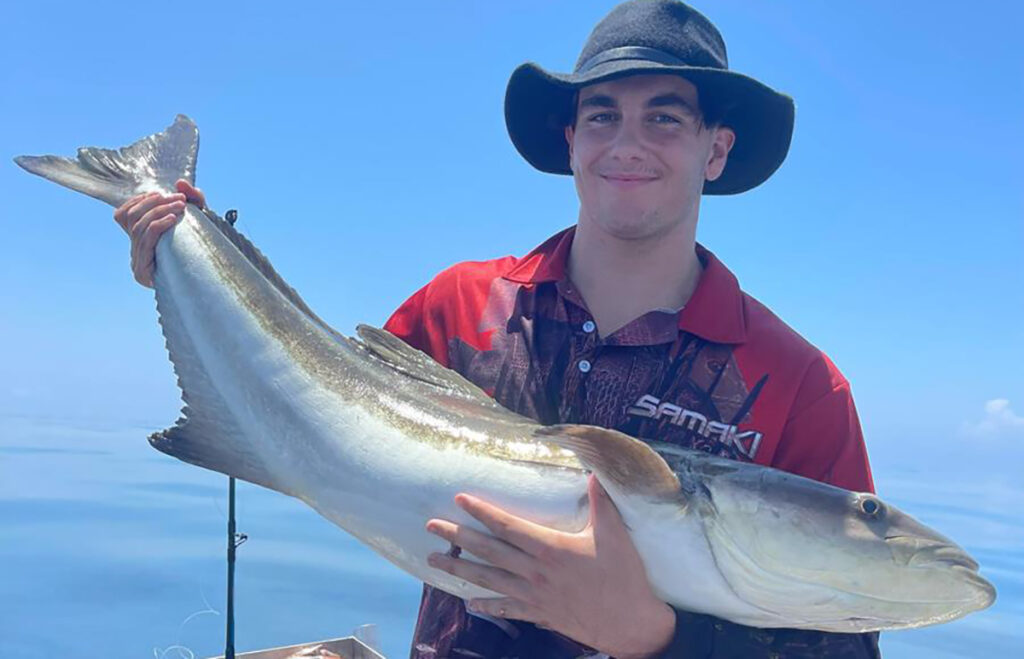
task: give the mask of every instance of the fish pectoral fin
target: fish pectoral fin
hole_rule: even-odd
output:
[[[491,405],[495,402],[480,388],[455,371],[446,368],[421,351],[414,348],[386,330],[363,324],[359,324],[356,329],[364,347],[391,367],[411,377],[447,390]]]
[[[585,467],[593,471],[605,485],[612,484],[625,494],[634,494],[652,498],[674,499],[680,496],[681,488],[679,479],[662,457],[645,443],[618,431],[587,425],[555,425],[538,429],[535,433],[538,437],[574,452]]]

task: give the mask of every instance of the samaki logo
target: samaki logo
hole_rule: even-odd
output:
[[[673,425],[681,426],[707,438],[716,440],[724,444],[735,446],[738,451],[753,460],[760,444],[763,434],[755,430],[740,431],[738,426],[715,421],[710,421],[704,415],[668,402],[663,402],[653,395],[645,394],[631,407],[627,410],[628,414],[641,417],[657,419],[667,417]]]

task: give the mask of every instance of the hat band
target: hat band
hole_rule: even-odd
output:
[[[683,66],[687,64],[684,60],[662,51],[645,47],[618,47],[603,51],[590,58],[577,68],[577,74],[586,72],[601,64],[613,61],[628,60],[646,60],[665,65],[678,66]]]

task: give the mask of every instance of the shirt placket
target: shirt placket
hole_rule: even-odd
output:
[[[598,336],[596,325],[579,293],[566,281],[561,281],[558,286],[564,312],[571,329],[570,353],[562,398],[560,402],[559,413],[560,423],[580,423],[585,421],[586,386],[601,351],[602,346]]]

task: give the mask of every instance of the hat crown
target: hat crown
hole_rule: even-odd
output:
[[[581,73],[602,59],[601,55],[614,49],[649,49],[669,56],[688,66],[727,69],[728,63],[725,43],[720,33],[706,17],[688,5],[674,0],[632,0],[617,6],[595,26],[576,63],[575,72]]]

